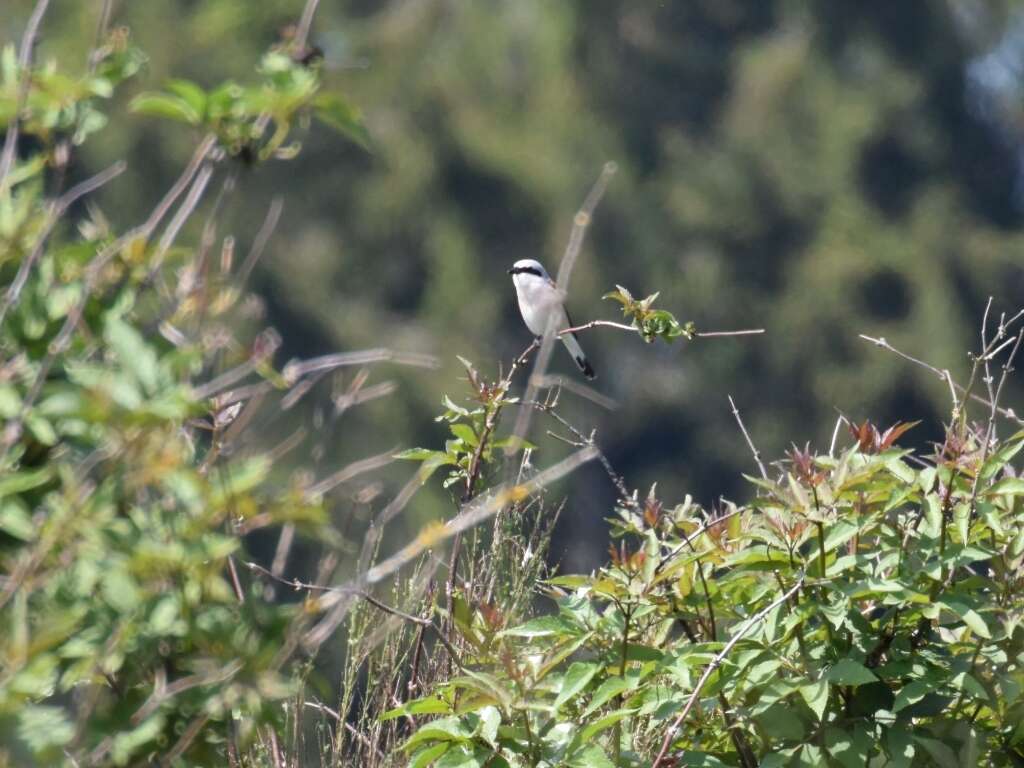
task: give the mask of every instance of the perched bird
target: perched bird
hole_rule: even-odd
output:
[[[531,259],[524,259],[516,262],[508,271],[512,278],[517,293],[518,303],[523,319],[528,329],[539,339],[547,330],[549,322],[554,315],[554,332],[572,327],[572,323],[563,304],[561,293],[552,279],[538,261]],[[594,380],[595,374],[582,349],[575,333],[560,335],[562,341],[586,378]]]

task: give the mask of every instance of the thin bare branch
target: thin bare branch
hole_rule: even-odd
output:
[[[594,320],[579,326],[571,327],[557,332],[557,336],[584,331],[596,327],[610,327],[634,333],[639,333],[639,329],[635,326],[629,325],[607,320]]]
[[[331,475],[310,487],[307,493],[312,496],[320,496],[327,493],[336,487],[360,475],[386,466],[394,461],[394,455],[397,449],[392,449],[383,453],[350,463]]]
[[[346,366],[363,365],[376,362],[393,362],[397,364],[433,369],[439,366],[438,358],[432,355],[398,351],[386,348],[375,348],[362,351],[332,354],[309,359],[304,361],[292,361],[285,366],[282,373],[287,380],[294,381],[300,377],[318,371],[327,371]]]
[[[758,329],[746,329],[731,331],[721,331],[695,332],[694,337],[699,338],[730,337],[765,334],[766,330],[762,328]]]
[[[175,202],[188,187],[196,174],[215,146],[216,138],[213,134],[207,134],[201,142],[194,153],[184,171],[153,210],[144,224],[136,230],[125,234],[126,241],[138,236],[148,239],[166,215]]]
[[[283,208],[283,196],[275,196],[272,201],[262,224],[240,269],[238,277],[239,284],[244,285],[248,280],[249,276],[261,257],[278,224]]]
[[[88,54],[87,63],[90,74],[94,73],[99,63],[105,55],[102,44],[107,35],[111,18],[113,13],[113,0],[103,0],[103,4],[98,18],[93,47]]]
[[[804,580],[803,574],[792,588],[745,622],[737,632],[707,666],[699,679],[682,711],[672,724],[665,735],[659,752],[651,768],[659,768],[663,763],[677,732],[698,700],[701,692],[713,673],[723,662],[738,642],[753,628],[762,621],[776,608],[785,602],[800,589]]]
[[[953,381],[948,371],[936,367],[926,362],[913,357],[895,348],[883,337],[876,338],[860,333],[859,337],[904,359],[931,372],[949,385],[954,392],[965,394],[972,400],[992,408],[993,402],[973,393],[968,393],[966,388]],[[998,414],[1019,425],[1024,425],[1024,421],[1012,409],[1001,407],[996,403],[996,410]],[[1014,321],[1024,314],[1023,311],[1013,318]]]
[[[192,720],[181,736],[168,752],[161,760],[160,765],[164,768],[168,768],[175,763],[180,756],[184,753],[199,734],[212,716],[208,713],[203,713]]]
[[[581,383],[570,377],[557,374],[549,374],[539,378],[538,383],[538,388],[560,388],[590,401],[607,410],[617,410],[618,402],[612,398],[605,396],[593,388]]]
[[[734,416],[746,442],[754,458],[763,479],[767,480],[768,476],[761,458],[761,454],[753,442],[745,426],[739,411],[731,395],[727,395]]]
[[[168,226],[160,240],[152,258],[148,274],[150,280],[154,278],[162,265],[167,252],[173,244],[183,225],[191,216],[202,197],[213,173],[213,165],[207,164],[200,169],[190,190],[179,209],[171,220]]]
[[[305,48],[311,26],[320,0],[307,0],[298,24],[295,37],[296,48],[301,52]]]
[[[634,325],[629,325],[607,320],[595,320],[584,324],[558,331],[557,336],[584,331],[596,327],[609,327],[634,333],[640,333],[640,329]],[[692,335],[696,338],[731,337],[739,336],[756,335],[765,333],[765,329],[747,329],[731,331],[696,332]]]
[[[846,419],[841,413],[837,420],[831,438],[829,450],[829,457],[833,456],[839,433],[841,426]]]
[[[0,155],[0,193],[6,188],[5,180],[13,165],[19,130],[21,114],[26,105],[31,79],[30,69],[32,60],[32,55],[40,23],[47,9],[49,0],[37,0],[21,40],[18,61],[19,86],[16,107],[8,124],[3,149]]]

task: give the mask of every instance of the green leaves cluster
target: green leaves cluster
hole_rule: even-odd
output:
[[[339,95],[322,91],[319,60],[297,59],[285,49],[276,48],[264,55],[258,70],[263,79],[257,85],[245,86],[229,80],[208,92],[192,81],[178,79],[167,82],[165,91],[141,93],[133,99],[131,107],[137,113],[161,117],[213,132],[222,147],[232,156],[241,156],[247,159],[264,161],[271,157],[286,159],[293,157],[301,149],[298,141],[286,145],[296,121],[307,121],[310,113],[364,148],[369,148],[369,137],[357,109]],[[264,138],[270,126],[270,136]]]
[[[836,458],[793,450],[776,480],[753,479],[759,493],[749,506],[706,512],[688,500],[669,510],[654,495],[624,500],[612,522],[616,540],[609,565],[590,575],[556,577],[546,582],[552,613],[509,627],[485,605],[461,606],[456,625],[469,649],[459,676],[387,716],[414,716],[420,726],[404,745],[413,766],[651,766],[671,732],[665,765],[740,766],[1012,766],[1024,757],[1024,671],[1021,666],[1024,556],[1024,486],[1009,463],[1024,447],[1024,432],[987,452],[975,439],[951,441],[934,457],[914,457],[884,441],[859,442]],[[696,683],[743,625],[802,579],[802,587],[742,635],[699,690]],[[697,702],[675,733],[671,727],[693,694]]]
[[[51,61],[31,71],[32,84],[20,116],[20,127],[23,132],[39,137],[44,143],[51,143],[67,137],[73,145],[81,145],[90,135],[106,126],[107,116],[97,107],[98,101],[109,99],[117,86],[136,74],[145,63],[146,57],[138,48],[130,44],[127,33],[118,29],[95,54],[95,66],[88,72],[78,75],[69,75],[59,70],[55,61]],[[7,127],[18,108],[22,80],[27,74],[19,69],[15,45],[7,44],[0,51],[0,126]]]
[[[95,70],[81,76],[63,75],[50,63],[26,73],[16,71],[10,46],[0,56],[0,120],[9,121],[20,78],[31,76],[20,134],[33,137],[38,148],[0,183],[0,283],[9,288],[24,268],[24,284],[0,295],[5,312],[0,337],[0,626],[0,763],[56,765],[73,756],[77,764],[146,764],[157,755],[186,764],[223,764],[228,731],[243,749],[262,727],[283,717],[282,700],[296,690],[286,648],[300,610],[267,602],[261,585],[232,577],[233,561],[244,553],[242,531],[284,523],[337,544],[319,500],[296,486],[269,483],[270,461],[239,449],[227,460],[218,452],[241,407],[198,398],[193,385],[214,371],[214,355],[226,354],[199,331],[199,318],[218,323],[240,294],[230,289],[230,258],[205,282],[184,279],[197,253],[191,245],[176,245],[159,264],[147,232],[119,239],[98,210],[66,227],[52,228],[53,203],[43,197],[44,177],[61,166],[60,144],[76,144],[102,125],[94,104],[145,60],[120,31],[97,55]],[[264,75],[281,86],[252,107],[287,117],[285,80],[299,77],[289,66],[274,74],[265,60]],[[205,120],[217,114],[212,95],[201,110],[199,89],[178,82],[176,96]],[[229,353],[222,359],[230,365],[249,358],[257,371],[278,382],[264,351],[247,352]]]
[[[470,361],[459,357],[466,370],[474,401],[479,404],[469,408],[458,405],[446,395],[443,399],[444,411],[434,420],[448,424],[451,437],[445,441],[444,450],[413,448],[400,452],[396,458],[421,462],[420,478],[423,483],[439,468],[445,466],[452,467],[442,485],[445,489],[461,482],[470,495],[483,467],[493,463],[497,452],[516,446],[517,451],[535,447],[524,439],[516,441],[514,437],[494,438],[494,432],[504,406],[519,403],[518,398],[508,396],[510,381],[509,377],[493,383],[485,380]]]
[[[632,323],[645,341],[650,343],[659,338],[669,342],[679,337],[692,340],[696,332],[693,322],[680,323],[670,311],[658,309],[653,309],[652,305],[660,293],[652,294],[641,300],[635,299],[629,290],[618,284],[615,291],[605,294],[602,298],[616,301],[621,304],[624,317],[632,319]]]

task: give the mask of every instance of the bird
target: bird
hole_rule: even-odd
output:
[[[527,327],[539,340],[548,329],[548,324],[554,314],[554,332],[573,327],[562,300],[562,293],[540,262],[533,259],[523,259],[515,262],[508,272],[511,276],[516,290],[520,312]],[[576,333],[560,334],[561,340],[585,377],[592,380],[596,375],[580,345]]]

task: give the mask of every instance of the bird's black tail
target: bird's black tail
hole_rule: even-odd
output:
[[[596,378],[596,375],[580,345],[575,333],[563,335],[561,338],[566,347],[583,374],[586,378],[592,380]]]

